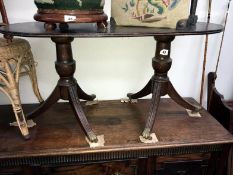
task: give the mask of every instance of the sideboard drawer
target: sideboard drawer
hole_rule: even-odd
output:
[[[51,168],[49,174],[48,172],[45,174],[56,175],[74,175],[78,174],[85,175],[126,175],[136,175],[137,173],[137,167],[136,162],[138,161],[125,161],[123,162],[116,162],[100,164],[86,165],[74,166]]]
[[[204,175],[206,174],[208,166],[208,161],[210,158],[210,154],[206,153],[208,154],[195,154],[181,155],[170,157],[158,157],[156,163],[156,170],[155,174],[158,175]]]
[[[203,164],[203,161],[200,160],[200,161],[181,162],[168,162],[164,163],[163,167],[160,169],[156,171],[156,175],[191,175],[205,175],[207,171],[207,165]]]

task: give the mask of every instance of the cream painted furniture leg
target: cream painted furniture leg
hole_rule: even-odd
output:
[[[6,94],[9,98],[13,108],[18,126],[24,138],[29,139],[29,133],[26,121],[21,104],[19,92],[19,80],[20,76],[25,75],[29,75],[32,83],[33,90],[39,101],[40,102],[44,102],[41,96],[38,88],[35,64],[29,43],[23,39],[14,39],[10,42],[5,39],[1,38],[0,41],[0,90]]]

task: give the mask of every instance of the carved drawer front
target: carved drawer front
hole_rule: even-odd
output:
[[[0,173],[0,175],[21,175],[18,173],[11,173],[7,172],[9,173]]]
[[[157,169],[156,174],[157,175],[205,175],[207,171],[207,166],[205,162],[205,161],[200,160],[198,161],[182,162],[165,162],[161,168],[162,169]]]
[[[0,168],[0,175],[22,175],[22,171],[21,168],[14,168],[4,169]]]
[[[210,158],[210,154],[208,153],[201,153],[199,154],[195,154],[179,155],[171,157],[158,157],[156,161],[156,166],[155,175],[205,175],[207,172],[208,165],[208,161]]]
[[[50,168],[50,173],[48,174],[55,175],[134,175],[138,174],[136,172],[137,168],[136,167],[136,163],[133,161],[126,161],[124,162],[107,163],[101,164],[89,165],[64,167],[58,168],[52,168],[52,172]]]

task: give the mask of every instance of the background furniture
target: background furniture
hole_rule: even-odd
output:
[[[40,94],[38,87],[36,73],[35,64],[29,43],[29,42],[24,39],[13,39],[13,35],[4,35],[4,38],[0,38],[0,90],[7,95],[12,105],[15,115],[16,120],[19,128],[23,136],[27,139],[30,137],[23,111],[21,104],[19,90],[19,80],[20,76],[25,75],[29,75],[32,83],[33,90],[39,101],[40,102],[44,102]],[[9,24],[3,0],[0,0],[0,9],[3,21],[2,26],[8,26]],[[5,116],[0,115],[4,118]]]
[[[218,91],[215,86],[215,82],[217,77],[215,73],[214,72],[210,72],[208,75],[208,104],[207,108],[208,112],[214,116],[223,126],[233,134],[233,115],[232,111],[233,103],[232,101],[228,101],[224,100],[224,96],[218,92]]]
[[[215,73],[214,72],[210,72],[208,75],[208,112],[220,123],[228,130],[229,130],[232,135],[233,133],[233,102],[224,100],[224,96],[218,92],[217,88],[216,90],[215,82],[217,77]],[[233,171],[233,154],[232,149],[229,155],[228,173]],[[228,156],[226,156],[226,160],[228,157]]]

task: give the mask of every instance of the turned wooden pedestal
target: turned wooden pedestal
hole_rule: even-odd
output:
[[[170,81],[168,76],[167,75],[170,68],[172,64],[172,59],[170,58],[171,48],[171,43],[175,38],[175,36],[155,36],[155,40],[157,41],[156,53],[154,58],[152,60],[152,65],[154,70],[154,74],[153,76],[144,88],[140,91],[134,94],[129,93],[127,96],[131,99],[135,99],[143,97],[148,95],[152,93],[152,100],[150,109],[145,128],[142,134],[143,138],[150,139],[151,130],[155,122],[155,118],[158,110],[160,99],[161,96],[169,95],[174,101],[182,106],[186,109],[188,109],[192,111],[197,112],[201,110],[201,106],[199,106],[191,104],[183,99],[177,92]]]
[[[59,99],[68,100],[73,109],[75,115],[88,138],[92,142],[98,142],[97,137],[94,133],[87,120],[82,108],[80,104],[80,99],[87,100],[94,100],[96,96],[94,95],[89,95],[84,92],[77,83],[76,79],[73,77],[75,70],[76,66],[75,61],[72,56],[71,42],[73,41],[73,37],[52,37],[52,41],[55,42],[56,46],[57,60],[55,63],[55,67],[58,74],[59,74],[60,78],[57,85],[54,90],[46,101],[37,109],[27,116],[28,120],[36,117],[48,109],[52,105],[58,101]]]
[[[150,105],[149,114],[147,118],[143,133],[143,138],[150,139],[151,130],[155,122],[155,117],[156,117],[160,99],[160,97],[167,94],[177,103],[187,109],[194,111],[199,111],[200,107],[196,105],[193,105],[187,102],[177,93],[169,79],[167,74],[171,66],[172,61],[170,57],[170,52],[171,42],[174,40],[175,36],[186,35],[202,35],[218,33],[222,31],[223,27],[222,25],[202,23],[197,23],[195,27],[190,27],[177,30],[177,29],[144,28],[140,27],[118,27],[114,25],[111,25],[107,28],[100,28],[95,25],[82,23],[80,24],[69,24],[69,27],[62,31],[60,29],[56,29],[49,31],[44,31],[44,23],[36,22],[22,23],[9,25],[9,26],[0,28],[0,32],[7,35],[11,35],[29,37],[44,37],[51,38],[56,45],[57,59],[55,65],[58,75],[59,73],[60,78],[56,87],[47,100],[36,110],[28,115],[28,118],[34,118],[42,115],[43,112],[48,112],[52,104],[56,103],[59,99],[68,100],[73,109],[74,114],[78,120],[83,131],[91,142],[97,142],[97,136],[91,128],[80,104],[80,99],[89,100],[93,100],[95,96],[86,94],[79,86],[73,76],[75,69],[75,61],[72,57],[71,41],[72,42],[74,38],[86,38],[109,37],[144,37],[149,36],[154,37],[157,42],[156,54],[152,62],[155,73],[147,85],[139,92],[135,94],[129,94],[128,96],[133,99],[142,97],[151,93],[153,94],[152,101]]]

